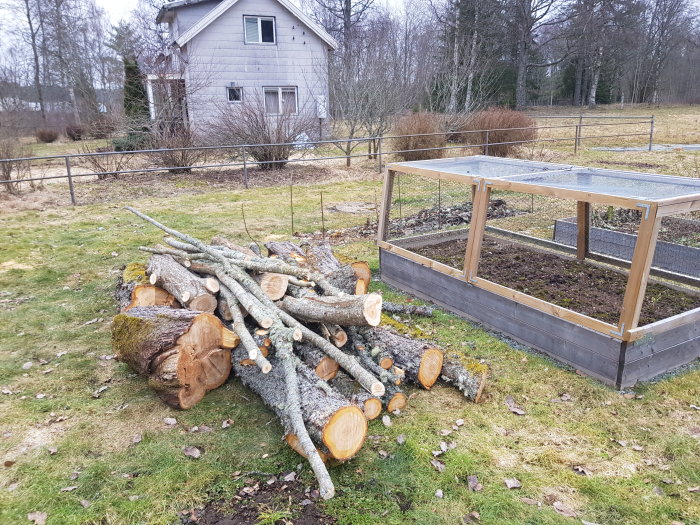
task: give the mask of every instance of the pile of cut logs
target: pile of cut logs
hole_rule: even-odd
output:
[[[404,409],[408,400],[401,387],[408,382],[429,390],[439,378],[459,388],[469,400],[479,401],[486,377],[486,366],[462,356],[449,354],[427,340],[411,338],[381,323],[387,313],[431,315],[430,308],[384,302],[378,293],[367,293],[371,274],[366,262],[340,263],[326,242],[302,248],[290,242],[272,242],[265,244],[269,254],[263,255],[254,243],[247,248],[217,236],[208,244],[164,225],[129,206],[130,211],[167,233],[162,244],[140,249],[151,254],[148,266],[133,264],[126,266],[117,284],[116,295],[120,312],[112,322],[112,340],[117,357],[146,379],[161,399],[173,408],[188,409],[200,401],[207,392],[227,382],[231,371],[277,415],[285,431],[285,439],[292,448],[307,458],[319,482],[320,495],[333,498],[334,488],[326,467],[328,460],[345,461],[356,455],[366,438],[367,421],[379,417],[384,407],[391,412]]]

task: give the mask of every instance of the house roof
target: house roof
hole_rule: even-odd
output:
[[[196,23],[176,39],[174,44],[180,47],[184,46],[188,42],[238,2],[240,0],[223,0]],[[321,27],[317,24],[307,15],[292,3],[288,0],[275,0],[290,12],[320,38],[333,49],[337,49],[338,45],[336,41]],[[175,0],[164,5],[160,10],[156,19],[158,23],[162,22],[167,13],[180,7],[206,2],[212,0]]]

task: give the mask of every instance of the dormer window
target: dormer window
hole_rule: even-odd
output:
[[[273,17],[249,16],[244,16],[245,44],[276,44],[275,18]]]

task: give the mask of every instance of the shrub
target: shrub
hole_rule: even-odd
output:
[[[65,133],[68,138],[73,141],[78,141],[82,139],[85,132],[85,128],[79,125],[68,125],[65,129]]]
[[[91,121],[88,127],[88,134],[95,139],[103,139],[107,138],[117,130],[117,121],[113,118],[106,115],[100,115]]]
[[[317,126],[317,120],[304,108],[299,108],[298,114],[271,114],[266,112],[261,97],[250,97],[245,103],[235,106],[221,106],[217,120],[210,127],[214,140],[221,144],[264,144],[265,146],[247,148],[248,153],[259,163],[259,167],[264,170],[276,170],[284,168],[292,153],[301,150],[290,144],[304,137],[307,142]]]
[[[400,117],[394,125],[394,135],[407,135],[428,134],[421,136],[401,136],[392,140],[392,149],[401,152],[396,154],[405,161],[423,160],[443,157],[444,150],[431,148],[441,148],[446,146],[446,136],[442,120],[438,115],[427,112],[418,112]]]
[[[469,118],[460,131],[471,131],[488,130],[488,154],[494,156],[505,157],[511,154],[516,147],[533,140],[537,137],[534,120],[520,112],[504,108],[492,108],[475,113]],[[484,144],[487,139],[487,133],[483,131],[479,133],[463,133],[461,141],[468,144]]]
[[[0,188],[11,194],[20,194],[20,185],[19,181],[28,177],[29,173],[29,166],[28,162],[18,161],[4,162],[0,162],[0,181],[14,181],[7,183],[3,183]],[[9,159],[26,157],[30,155],[29,149],[21,144],[17,138],[11,137],[0,137],[0,159]]]
[[[58,132],[52,129],[47,129],[43,128],[37,130],[35,135],[38,141],[45,143],[51,143],[55,141],[59,136]]]
[[[112,140],[114,151],[134,151],[146,149],[150,146],[151,140],[150,133],[147,131],[140,131],[136,132],[130,132],[124,137],[120,137]]]
[[[198,136],[188,127],[180,122],[171,124],[164,124],[153,132],[151,144],[153,148],[159,150],[150,155],[154,159],[157,167],[169,168],[170,173],[191,173],[191,168],[201,161],[206,156],[206,150],[198,149],[177,149],[181,148],[195,148],[201,145]]]
[[[120,175],[117,172],[130,169],[135,159],[133,154],[125,153],[115,153],[108,155],[87,155],[81,158],[81,165],[85,165],[88,170],[96,174],[99,180],[103,180],[112,177],[116,178]],[[98,153],[107,153],[115,150],[109,147],[100,147],[92,150],[85,145],[81,146],[81,153],[85,154]]]

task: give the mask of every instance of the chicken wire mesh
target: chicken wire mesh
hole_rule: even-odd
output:
[[[388,239],[393,240],[450,230],[466,229],[471,222],[472,210],[472,184],[410,174],[397,173],[394,178],[391,206],[389,216]]]

